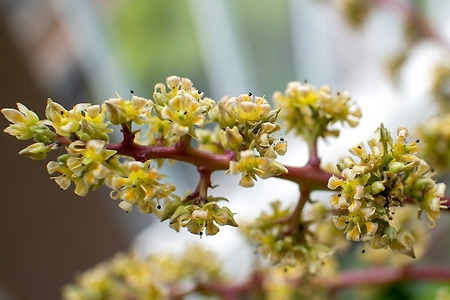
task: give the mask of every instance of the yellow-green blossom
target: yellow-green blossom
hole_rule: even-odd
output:
[[[371,151],[369,153],[361,142],[349,150],[359,158],[359,162],[355,162],[352,158],[346,158],[338,167],[342,177],[333,176],[329,179],[328,186],[332,190],[339,189],[339,193],[332,196],[330,201],[333,208],[342,210],[339,216],[334,216],[333,220],[337,228],[343,230],[349,240],[362,241],[374,248],[384,248],[389,247],[396,252],[414,257],[413,240],[409,232],[400,228],[395,228],[389,223],[394,217],[395,208],[401,208],[406,202],[407,197],[413,199],[419,206],[419,210],[425,213],[429,221],[430,227],[434,227],[435,221],[439,218],[440,198],[444,195],[445,185],[436,183],[431,177],[432,173],[426,163],[415,155],[418,150],[417,141],[407,142],[408,130],[401,126],[394,141],[390,136],[389,132],[381,125],[367,143]]]
[[[307,208],[304,214],[305,218],[304,217],[294,229],[291,225],[291,222],[287,221],[292,213],[291,208],[282,209],[279,201],[271,203],[272,213],[263,212],[247,229],[247,234],[251,240],[255,242],[258,246],[258,252],[265,257],[269,258],[272,264],[282,264],[283,266],[300,267],[299,273],[303,274],[316,273],[321,267],[323,262],[338,249],[344,245],[343,238],[338,235],[336,230],[327,215],[328,210],[320,203],[313,204]]]
[[[52,126],[58,135],[67,136],[72,133],[78,131],[80,127],[80,122],[83,117],[82,112],[90,105],[87,103],[82,103],[75,105],[69,112],[61,105],[52,101],[51,99],[48,99],[45,113],[46,113],[47,120],[44,121],[46,125]]]
[[[223,279],[221,265],[216,255],[199,246],[187,246],[181,254],[167,253],[160,253],[145,257],[134,252],[116,254],[113,258],[101,263],[77,276],[74,283],[63,287],[63,300],[104,299],[135,299],[158,300],[172,299],[171,293],[174,287],[184,287],[188,285],[195,285]],[[203,293],[210,296],[208,292]]]
[[[141,97],[135,96],[133,92],[131,100],[128,101],[121,97],[116,98],[112,98],[106,101],[105,102],[106,108],[106,112],[107,116],[111,123],[116,125],[128,123],[128,122],[132,121],[137,124],[141,125],[145,122],[152,106],[152,101]]]
[[[136,205],[139,209],[141,213],[145,213],[147,214],[154,213],[160,216],[157,209],[160,205],[160,200],[168,198],[175,189],[173,185],[168,183],[162,184],[159,182],[164,176],[160,174],[158,170],[150,166],[150,160],[144,163],[135,161],[126,162],[127,170],[127,176],[121,176],[116,174],[108,178],[107,184],[112,188],[111,197],[114,199],[121,199],[122,201],[119,205],[119,207],[128,212],[132,210],[132,205]]]
[[[162,120],[167,120],[171,122],[171,126],[166,138],[172,135],[179,137],[188,134],[195,137],[195,127],[203,128],[207,121],[206,117],[210,109],[214,107],[215,102],[208,98],[203,98],[203,94],[192,87],[192,83],[189,79],[172,76],[167,79],[167,87],[169,87],[169,91],[166,91],[166,86],[162,84],[156,84],[153,96],[155,103],[155,114]]]
[[[39,120],[37,114],[30,110],[24,105],[20,103],[17,103],[18,110],[9,108],[5,108],[1,110],[6,119],[12,123],[3,131],[21,140],[25,140],[33,138],[35,141],[44,143],[49,141],[53,141],[56,137],[54,133],[50,131],[48,127],[43,123],[45,122]]]
[[[219,230],[216,224],[221,226],[228,225],[236,227],[239,226],[234,219],[233,214],[227,207],[220,207],[217,203],[218,201],[227,199],[210,196],[207,199],[206,203],[201,201],[195,204],[184,203],[179,200],[171,201],[167,202],[165,209],[165,213],[161,219],[162,221],[170,218],[170,227],[179,232],[180,227],[186,227],[190,233],[202,235],[204,232],[207,235],[215,235]]]
[[[228,172],[233,174],[237,174],[242,173],[242,178],[239,185],[246,187],[250,187],[254,185],[253,180],[257,180],[257,176],[264,179],[282,174],[287,173],[287,169],[281,164],[269,158],[256,156],[253,150],[248,150],[240,152],[240,157],[238,161],[230,161],[230,166]]]
[[[105,120],[106,114],[106,103],[101,105],[91,105],[86,108],[84,114],[83,118],[81,120],[81,127],[79,132],[77,132],[81,140],[87,141],[95,139],[98,140],[103,140],[108,142],[109,138],[108,134],[114,131],[110,128],[106,127],[110,124]]]
[[[319,137],[338,136],[340,130],[329,127],[338,121],[344,124],[348,124],[352,127],[356,126],[361,115],[360,109],[352,105],[349,94],[345,91],[332,95],[331,90],[328,86],[323,86],[318,90],[312,85],[296,81],[288,83],[285,94],[276,91],[273,95],[273,100],[277,107],[281,108],[280,116],[284,121],[284,126],[289,131],[294,130],[296,134],[301,135],[308,141],[314,141]]]
[[[68,153],[59,157],[57,162],[53,161],[48,163],[47,168],[50,175],[56,172],[62,173],[60,176],[52,177],[59,186],[64,190],[68,188],[73,180],[76,186],[75,193],[80,196],[85,196],[88,192],[97,188],[103,183],[105,179],[111,172],[108,166],[107,160],[111,158],[115,153],[115,151],[104,149],[105,141],[92,140],[85,143],[81,141],[76,141],[70,144],[68,148]]]

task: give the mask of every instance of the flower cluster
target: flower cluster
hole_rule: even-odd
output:
[[[115,151],[105,149],[105,142],[100,140],[92,140],[85,143],[81,141],[72,142],[67,149],[67,154],[59,156],[58,161],[52,161],[48,163],[47,168],[50,175],[56,172],[61,173],[61,176],[52,177],[61,188],[65,190],[69,187],[72,181],[76,184],[75,193],[80,196],[84,196],[90,191],[94,190],[104,183],[106,178],[111,172],[108,160],[115,154]]]
[[[280,116],[284,121],[285,128],[289,131],[294,130],[296,134],[303,136],[309,142],[315,141],[319,137],[338,136],[340,130],[329,127],[337,122],[345,123],[353,127],[357,125],[361,114],[360,109],[352,105],[349,93],[345,91],[333,95],[329,86],[323,86],[318,90],[309,83],[296,82],[289,82],[284,95],[278,91],[274,93],[273,98],[275,105],[281,108]]]
[[[161,219],[163,221],[170,218],[170,227],[179,232],[180,227],[186,227],[189,232],[196,234],[203,235],[204,231],[208,235],[215,235],[219,230],[216,224],[221,226],[228,225],[236,227],[239,226],[234,219],[233,214],[227,207],[220,207],[216,202],[227,199],[210,196],[206,199],[197,201],[194,198],[193,201],[181,201],[180,199],[176,199],[166,202],[167,203],[164,214]]]
[[[338,165],[342,178],[333,176],[329,179],[328,187],[333,190],[339,188],[339,193],[332,196],[330,202],[334,208],[341,211],[340,215],[335,216],[333,220],[337,228],[346,232],[347,240],[362,241],[374,248],[385,248],[389,246],[392,250],[410,256],[414,258],[413,239],[408,230],[394,228],[390,222],[393,218],[396,208],[402,207],[409,199],[419,204],[420,210],[424,212],[429,220],[430,227],[434,227],[435,220],[439,218],[440,198],[444,195],[445,185],[441,183],[437,184],[431,177],[433,175],[426,163],[414,155],[418,150],[417,141],[406,142],[407,129],[402,127],[398,128],[396,140],[393,141],[389,133],[382,124],[368,142],[371,152],[367,152],[364,145],[360,143],[353,147],[350,151],[359,157],[360,161],[356,162],[350,157],[344,159],[343,163]]]
[[[177,289],[181,288],[187,284],[199,284],[209,281],[222,279],[221,266],[215,255],[201,247],[193,246],[187,248],[183,254],[159,254],[143,258],[132,251],[114,256],[111,260],[104,262],[81,274],[77,277],[75,283],[65,286],[63,290],[63,299],[68,300],[101,299],[153,299],[157,300],[172,299],[172,294],[183,291]]]
[[[346,244],[344,239],[338,233],[327,214],[327,210],[321,203],[316,203],[309,206],[305,213],[305,218],[301,219],[295,228],[292,227],[291,208],[282,209],[279,201],[271,203],[272,213],[263,212],[247,230],[247,234],[251,240],[255,242],[258,246],[258,251],[265,257],[269,258],[272,264],[280,264],[291,267],[300,266],[301,272],[305,274],[314,273],[327,262],[329,257],[338,249],[342,247]]]
[[[401,228],[409,231],[414,241],[414,253],[416,259],[422,257],[428,249],[430,239],[430,235],[426,233],[428,229],[425,223],[417,220],[417,208],[411,205],[409,205],[396,210],[395,213],[395,217],[390,222],[394,228]],[[362,254],[361,259],[371,264],[380,266],[384,265],[401,266],[413,263],[414,259],[409,256],[402,255],[400,256],[389,249],[378,249],[375,251],[367,251],[363,256]]]
[[[175,190],[175,186],[169,183],[162,184],[159,182],[163,177],[156,168],[152,168],[150,165],[150,159],[144,163],[135,161],[130,161],[124,164],[124,170],[125,176],[115,174],[109,177],[106,184],[114,190],[111,193],[111,198],[116,199],[121,199],[119,207],[128,212],[132,210],[132,205],[136,205],[139,209],[141,213],[149,214],[154,212],[155,213],[161,208],[160,201],[162,199],[167,199]],[[153,200],[157,200],[157,204],[153,201]]]
[[[284,138],[277,133],[281,128],[280,124],[275,123],[279,110],[273,110],[267,100],[262,97],[256,97],[251,93],[239,95],[238,97],[223,97],[215,108],[210,113],[211,119],[217,122],[222,129],[208,135],[211,137],[215,135],[218,138],[210,138],[207,140],[219,140],[222,148],[209,147],[219,152],[224,148],[230,149],[236,153],[237,161],[232,161],[228,172],[235,174],[242,173],[242,179],[239,184],[245,187],[250,187],[254,185],[253,180],[257,180],[256,175],[262,178],[266,178],[279,175],[288,172],[285,168],[274,160],[279,155],[285,155],[287,148],[287,144]]]
[[[217,121],[223,130],[220,137],[224,147],[229,148],[235,151],[243,151],[255,148],[262,157],[275,158],[279,155],[284,155],[286,151],[286,141],[275,133],[281,129],[281,126],[275,123],[279,110],[273,110],[267,100],[261,97],[256,97],[250,94],[243,94],[237,97],[225,97],[220,100],[217,106],[210,114],[213,120]]]
[[[132,122],[141,125],[145,123],[150,114],[152,106],[152,101],[141,97],[135,96],[133,91],[131,100],[125,100],[123,97],[113,98],[105,101],[106,108],[106,112],[107,116],[111,123],[115,125],[126,124]]]
[[[252,187],[254,184],[253,180],[257,180],[256,175],[264,179],[282,174],[287,173],[287,169],[281,164],[276,162],[269,158],[256,156],[253,150],[247,150],[239,153],[239,161],[230,161],[230,167],[228,171],[233,174],[237,174],[242,173],[242,177],[240,183],[241,186],[246,187]]]
[[[211,99],[207,98],[203,98],[203,93],[194,88],[191,81],[186,78],[181,78],[177,76],[172,76],[167,78],[166,85],[170,89],[166,92],[166,86],[161,83],[156,85],[153,96],[155,103],[154,109],[157,116],[162,120],[169,120],[171,123],[170,131],[166,134],[166,138],[174,135],[178,137],[188,134],[195,137],[195,127],[203,128],[207,121],[206,117],[211,108],[215,107],[215,102]]]

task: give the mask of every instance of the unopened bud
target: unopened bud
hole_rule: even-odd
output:
[[[111,123],[115,125],[119,125],[127,122],[127,115],[126,111],[118,102],[119,99],[115,98],[117,99],[112,99],[105,101],[106,107],[106,112],[107,116]]]
[[[26,156],[34,160],[41,160],[46,158],[47,154],[51,149],[51,148],[42,143],[38,142],[40,143],[35,143],[27,147],[19,152],[20,155]]]
[[[389,171],[395,174],[397,174],[405,170],[405,165],[403,163],[399,162],[393,162],[389,164]]]

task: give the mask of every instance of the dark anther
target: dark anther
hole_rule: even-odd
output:
[[[158,204],[157,207],[157,209],[161,209],[161,205]]]
[[[347,219],[345,222],[345,224],[349,224],[350,223]]]
[[[203,92],[200,91],[197,91],[199,95]]]
[[[201,232],[199,233],[200,237],[201,238],[203,234],[203,232]]]
[[[362,149],[362,147],[358,145],[357,147],[358,149]]]
[[[431,172],[435,173],[433,172],[435,171],[434,168],[433,169],[432,167]]]
[[[134,90],[130,90],[130,93],[133,94],[134,94]]]
[[[341,197],[341,193],[340,194],[339,192],[338,197]]]
[[[363,254],[367,251],[363,249],[362,252]]]
[[[393,215],[396,213],[394,212],[390,213]]]
[[[280,139],[280,141],[284,141],[285,140],[282,136]]]
[[[286,267],[284,267],[284,272],[287,273],[287,271],[288,271]]]
[[[304,81],[304,84],[308,83],[308,80],[306,78]]]
[[[252,93],[250,92],[249,91],[248,96],[252,96]]]
[[[414,142],[419,143],[421,141],[418,139]]]
[[[391,180],[391,177],[389,176],[386,178],[389,180]]]
[[[340,94],[340,92],[337,92],[337,96],[341,95]]]
[[[131,187],[136,188],[136,185],[135,184]]]
[[[184,111],[183,114],[186,115],[187,113],[187,111]]]

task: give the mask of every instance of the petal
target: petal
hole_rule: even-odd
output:
[[[332,190],[336,189],[338,187],[343,185],[344,183],[344,181],[336,176],[335,177],[334,175],[330,177],[328,181],[327,187]]]
[[[354,200],[352,204],[348,207],[348,211],[351,213],[354,213],[358,211],[362,204],[359,200]]]
[[[344,215],[345,216],[333,216],[333,222],[338,229],[341,230],[342,230],[346,227],[348,223],[349,217]]]
[[[369,235],[374,235],[376,232],[378,228],[378,223],[372,222],[366,222],[365,224],[366,226],[368,236]]]
[[[360,233],[357,226],[354,226],[353,229],[348,232],[347,233],[346,235],[347,239],[355,241],[359,241],[360,239]]]

